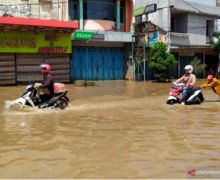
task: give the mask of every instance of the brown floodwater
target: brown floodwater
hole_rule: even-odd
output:
[[[163,84],[147,82],[117,81],[99,81],[96,86],[86,87],[76,87],[72,85],[67,85],[72,105],[63,111],[52,110],[14,109],[8,109],[8,101],[19,97],[25,86],[0,87],[0,178],[98,178],[189,178],[188,171],[197,168],[220,168],[220,102],[214,102],[219,98],[210,90],[204,90],[203,94],[207,101],[201,105],[188,106],[180,105],[167,106],[166,101],[170,84]]]

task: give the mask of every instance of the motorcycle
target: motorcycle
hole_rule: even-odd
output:
[[[66,96],[68,91],[66,89],[64,84],[60,83],[54,83],[54,94],[52,98],[48,100],[41,100],[41,99],[33,85],[28,85],[25,90],[22,94],[20,98],[16,99],[14,102],[14,104],[27,105],[25,106],[37,107],[41,109],[48,108],[54,108],[65,109],[68,105],[70,102],[69,98]]]
[[[184,85],[183,83],[177,84],[179,83],[173,83],[173,84],[169,92],[169,96],[166,103],[172,105],[177,103],[181,103],[182,95],[182,91],[184,87]],[[193,90],[193,92],[187,99],[185,103],[186,105],[199,104],[203,103],[204,102],[204,98],[202,93],[202,89],[199,87],[195,87]]]

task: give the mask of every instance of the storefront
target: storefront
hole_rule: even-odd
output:
[[[48,63],[52,65],[52,73],[55,81],[62,82],[70,82],[70,73],[69,58],[72,51],[71,40],[71,33],[74,28],[62,29],[58,26],[45,29],[45,27],[39,26],[34,27],[32,26],[25,26],[25,29],[21,27],[17,29],[12,29],[12,28],[8,31],[4,31],[0,32],[0,85],[12,84],[27,83],[38,81],[42,80],[42,75],[40,70],[39,65],[43,63]],[[49,21],[47,20],[39,20],[42,21]]]
[[[77,80],[81,79],[86,80],[120,80],[124,79],[124,67],[123,48],[116,47],[112,48],[108,47],[74,47],[74,52],[71,61],[71,76],[72,74],[71,80]]]
[[[11,53],[0,53],[0,85],[12,84],[16,84],[16,68],[15,59],[15,55]]]
[[[118,41],[111,41],[111,36],[107,34],[94,32],[80,31],[76,31],[73,35],[73,51],[70,62],[71,68],[71,81],[73,82],[76,80],[121,80],[125,78],[126,54],[127,53],[126,48],[126,43]],[[115,33],[111,32],[111,35]],[[116,38],[117,36],[116,32],[115,34]]]

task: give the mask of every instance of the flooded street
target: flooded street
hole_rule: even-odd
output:
[[[121,178],[189,178],[188,171],[197,168],[220,168],[220,102],[214,102],[218,97],[210,90],[203,90],[204,98],[210,101],[199,105],[190,106],[176,105],[171,106],[166,104],[170,84],[161,84],[148,82],[110,81],[96,82],[96,86],[86,87],[76,87],[72,85],[67,85],[68,95],[73,105],[62,111],[48,110],[10,111],[6,109],[5,101],[18,98],[26,86],[0,87],[0,157],[0,178]]]

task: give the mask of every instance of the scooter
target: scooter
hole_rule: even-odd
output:
[[[20,98],[16,99],[13,104],[17,104],[29,106],[33,107],[37,107],[41,109],[48,108],[54,108],[65,109],[68,105],[70,102],[69,98],[66,96],[68,91],[66,89],[64,84],[60,83],[54,83],[54,95],[51,99],[42,101],[40,97],[37,93],[37,90],[35,89],[33,85],[28,85],[25,90],[22,94]]]
[[[177,103],[181,103],[182,95],[182,91],[184,87],[184,84],[182,83],[179,84],[174,82],[169,92],[169,96],[166,103],[172,105]],[[185,103],[186,105],[199,104],[203,103],[204,102],[204,98],[202,93],[202,89],[199,87],[195,87],[193,90],[193,92],[187,99]]]

